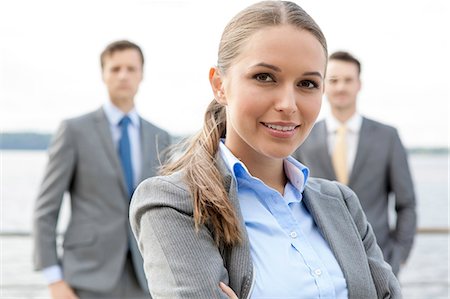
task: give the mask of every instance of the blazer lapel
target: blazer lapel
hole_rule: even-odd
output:
[[[232,247],[227,247],[223,249],[226,258],[224,260],[226,268],[233,271],[229,271],[230,287],[238,294],[239,298],[247,298],[251,290],[254,278],[253,265],[250,253],[250,245],[244,220],[241,211],[239,201],[237,195],[237,189],[236,182],[231,173],[220,156],[220,152],[216,154],[216,160],[219,170],[223,177],[225,189],[227,191],[229,199],[234,207],[240,225],[240,229],[243,242],[239,245]],[[230,262],[233,264],[228,264]]]
[[[358,241],[360,237],[355,226],[353,225],[353,221],[344,203],[340,200],[322,193],[312,188],[308,184],[305,189],[303,201],[333,252],[340,266],[345,278],[350,297],[354,298],[358,298],[359,290],[359,286],[371,280],[370,271],[367,265],[366,254],[361,242]]]
[[[325,170],[327,174],[327,177],[332,178],[336,181],[336,177],[329,152],[329,147],[327,139],[328,134],[326,124],[327,123],[323,120],[316,124],[317,128],[317,133],[318,145],[315,149],[317,150],[317,154],[320,158],[319,160],[322,165],[321,168]]]
[[[109,123],[104,112],[102,108],[96,111],[95,119],[96,125],[95,127],[100,139],[107,157],[110,162],[114,170],[117,175],[118,179],[125,197],[128,197],[128,193],[126,183],[117,153],[116,152],[111,135],[111,132],[109,127]]]
[[[359,175],[361,169],[364,165],[367,156],[371,149],[370,144],[371,143],[370,136],[371,127],[366,118],[363,118],[360,131],[359,133],[359,137],[356,155],[352,170],[350,175],[349,182],[350,187],[355,179],[356,180]]]
[[[141,147],[142,159],[141,164],[142,164],[141,168],[140,181],[142,181],[149,177],[153,175],[151,172],[152,157],[155,157],[154,141],[153,143],[150,136],[153,136],[146,125],[146,124],[140,117],[140,131]]]

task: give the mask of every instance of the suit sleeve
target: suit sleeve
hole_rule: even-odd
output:
[[[134,195],[130,209],[130,217],[131,225],[143,257],[144,263],[144,269],[151,294],[153,299],[166,298],[180,299],[185,298],[228,298],[225,294],[220,291],[219,286],[220,280],[228,285],[228,274],[221,255],[210,231],[206,226],[201,226],[198,232],[194,229],[191,199],[188,192],[158,177],[147,180],[139,186]]]
[[[401,298],[401,291],[399,283],[388,263],[385,262],[381,250],[377,244],[375,236],[371,226],[368,222],[360,204],[359,200],[354,192],[344,185],[338,184],[344,197],[346,205],[353,219],[363,243],[372,277],[377,291],[378,298]]]
[[[37,271],[58,264],[57,248],[56,243],[56,230],[59,213],[64,193],[69,189],[69,185],[72,179],[75,166],[75,161],[76,157],[73,137],[68,122],[63,122],[52,140],[49,150],[49,158],[48,162],[38,196],[35,203],[33,218],[34,267]]]
[[[402,144],[399,135],[395,129],[393,138],[390,165],[389,166],[389,176],[390,190],[395,196],[395,208],[397,216],[396,223],[396,227],[393,233],[395,247],[391,259],[391,263],[394,267],[398,267],[401,263],[405,262],[411,250],[416,230],[417,222],[414,187],[408,163],[406,151]]]

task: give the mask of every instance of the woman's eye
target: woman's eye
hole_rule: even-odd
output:
[[[317,86],[319,85],[315,82],[310,80],[303,80],[305,81],[301,81],[299,84],[300,87],[311,89],[319,87]]]
[[[271,75],[267,73],[260,73],[262,74],[258,74],[253,77],[258,81],[267,82],[274,82],[274,81]]]

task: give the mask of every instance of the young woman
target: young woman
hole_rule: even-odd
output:
[[[211,68],[209,78],[215,98],[207,109],[203,130],[191,139],[180,158],[164,166],[161,177],[149,179],[140,185],[134,195],[130,211],[132,225],[144,259],[144,267],[153,298],[384,298],[396,298],[401,297],[398,283],[390,268],[384,261],[373,234],[355,195],[351,190],[338,183],[308,177],[308,169],[290,156],[308,135],[318,115],[321,106],[327,57],[326,41],[320,29],[309,15],[295,3],[284,1],[266,1],[252,5],[235,16],[225,28],[220,42],[217,67]]]

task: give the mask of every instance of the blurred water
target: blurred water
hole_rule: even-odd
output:
[[[37,195],[47,159],[46,151],[0,151],[1,157],[1,212],[0,231],[5,232],[17,231],[30,233],[32,225],[31,219],[34,202]],[[432,155],[418,154],[410,156],[410,165],[415,185],[419,218],[419,227],[449,227],[449,172],[449,155]],[[63,206],[60,224],[60,230],[64,227],[69,214],[67,202]]]

